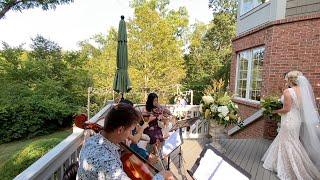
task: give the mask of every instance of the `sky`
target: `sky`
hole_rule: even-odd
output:
[[[9,11],[6,15],[4,19],[0,19],[0,41],[4,41],[8,43],[12,46],[17,46],[23,43],[26,43],[23,47],[28,49],[32,38],[33,38],[38,34],[58,43],[64,50],[75,50],[79,49],[77,42],[88,39],[98,33],[107,34],[109,27],[118,27],[119,20],[121,15],[124,15],[126,18],[133,17],[133,10],[129,6],[129,0],[74,0],[74,2],[70,4],[57,6],[55,10],[44,11],[39,8],[27,10],[21,12]],[[176,9],[181,6],[185,6],[187,8],[189,15],[189,23],[192,24],[197,21],[208,23],[212,18],[212,14],[208,7],[208,0],[171,0],[169,8]]]

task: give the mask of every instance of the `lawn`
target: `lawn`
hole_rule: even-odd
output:
[[[67,130],[59,131],[49,135],[37,137],[32,139],[25,140],[2,144],[0,146],[0,169],[1,179],[12,179],[20,173],[34,162],[41,157],[47,152],[72,133],[72,128]]]

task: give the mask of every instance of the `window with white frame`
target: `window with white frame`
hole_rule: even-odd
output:
[[[242,15],[256,7],[263,3],[267,2],[268,1],[270,0],[241,0],[240,15]]]
[[[251,100],[260,101],[261,96],[262,74],[263,63],[264,55],[264,51],[265,51],[264,47],[259,47],[257,48],[256,48],[240,52],[238,55],[237,70],[237,80],[236,93],[238,97]]]

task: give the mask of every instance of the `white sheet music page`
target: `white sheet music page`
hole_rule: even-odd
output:
[[[165,140],[165,142],[162,148],[162,152],[164,156],[166,156],[170,154],[171,152],[182,144],[181,137],[179,131],[179,130],[178,128],[175,132],[171,133],[169,134],[171,134],[167,140]]]
[[[214,171],[223,160],[220,156],[217,156],[214,152],[209,149],[208,149],[202,158],[201,157],[200,163],[198,167],[194,173],[193,176],[196,180],[199,180],[210,179],[211,176],[213,176]]]
[[[223,160],[223,158],[215,154],[215,152],[210,149],[208,149],[202,158],[201,157],[200,163],[193,175],[193,178],[197,180],[212,180],[210,179],[219,180],[233,179],[240,180],[247,180],[248,178],[235,168]]]

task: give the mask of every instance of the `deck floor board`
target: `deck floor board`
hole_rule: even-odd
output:
[[[267,149],[271,143],[271,141],[262,139],[224,139],[220,140],[221,146],[225,150],[224,155],[251,174],[251,179],[256,180],[278,180],[278,179],[275,173],[267,170],[262,167],[261,159]],[[175,175],[179,179],[192,179],[185,170],[190,170],[199,156],[201,152],[204,148],[206,144],[210,144],[214,146],[215,143],[205,138],[193,140],[184,140],[184,142],[181,149],[182,157],[180,161],[181,163],[181,167],[179,167],[179,160],[178,151],[172,153],[172,160],[170,164],[170,169]]]

